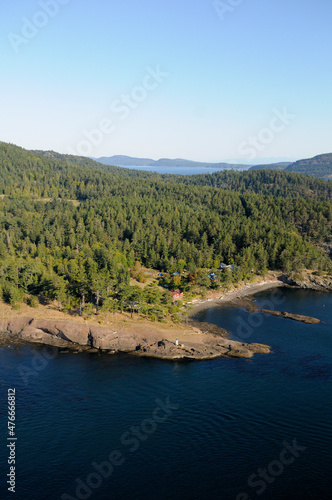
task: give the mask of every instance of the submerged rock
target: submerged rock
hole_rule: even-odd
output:
[[[228,303],[233,307],[245,308],[248,312],[255,313],[263,313],[279,317],[283,317],[289,319],[309,324],[317,324],[321,322],[321,319],[315,318],[309,316],[303,315],[287,312],[264,309],[261,309],[253,302],[248,298],[243,299],[238,297],[235,299]]]
[[[321,320],[319,319],[303,315],[286,312],[276,311],[261,309],[260,311],[263,313],[275,316],[283,317],[289,319],[290,319],[308,324],[317,324],[321,322]]]

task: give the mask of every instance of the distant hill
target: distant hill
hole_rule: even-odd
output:
[[[94,160],[106,165],[125,166],[125,167],[132,166],[146,166],[154,163],[154,160],[150,158],[138,158],[122,155],[113,155],[115,156],[107,157],[93,158]]]
[[[136,170],[132,170],[118,166],[113,163],[102,163],[88,157],[82,156],[78,156],[67,154],[58,153],[50,150],[46,151],[40,150],[33,150],[29,153],[57,162],[65,162],[65,163],[87,168],[101,170],[105,172],[116,173],[120,173],[124,176],[137,177],[145,178],[157,175],[159,175],[152,172],[143,172]]]
[[[100,169],[100,165],[93,160],[87,157],[81,156],[76,156],[67,154],[63,154],[50,150],[46,151],[40,150],[32,150],[31,152],[39,156],[52,160],[58,160],[76,165],[88,167],[95,167],[93,168],[99,167]]]
[[[300,160],[290,165],[285,169],[288,171],[302,173],[313,176],[328,179],[332,179],[332,153],[315,156],[312,158]]]
[[[113,155],[115,156],[107,157],[93,158],[94,160],[106,165],[113,165],[121,167],[139,166],[160,167],[193,167],[191,168],[199,167],[203,167],[220,169],[225,168],[244,169],[248,169],[249,165],[244,165],[225,163],[216,163],[198,162],[179,158],[175,159],[163,158],[158,160],[154,160],[150,158],[140,158],[121,155]]]
[[[280,163],[264,164],[257,165],[250,167],[249,171],[250,170],[259,170],[263,169],[276,170],[285,170],[288,166],[292,164],[291,162],[278,162]]]
[[[273,170],[282,170],[292,172],[302,173],[308,175],[316,177],[328,179],[332,179],[332,153],[315,156],[312,158],[299,160],[295,162],[282,162],[278,163],[257,165],[250,168],[249,170],[260,170],[264,169]]]

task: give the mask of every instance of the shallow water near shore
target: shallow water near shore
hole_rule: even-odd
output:
[[[332,375],[332,295],[310,291],[278,289],[278,304],[271,290],[255,295],[256,304],[265,308],[267,301],[272,301],[276,309],[320,318],[323,322],[317,325],[308,325],[278,317],[249,313],[245,310],[226,306],[202,310],[195,319],[212,322],[227,329],[234,340],[266,343],[272,346],[272,354],[256,355],[251,359],[217,359],[208,361],[172,362],[119,355],[50,352],[47,359],[45,349],[32,346],[18,346],[0,349],[1,410],[3,415],[6,410],[7,388],[16,387],[17,474],[15,495],[8,492],[5,484],[7,471],[6,431],[2,431],[1,462],[1,497],[29,500],[88,498],[99,500],[118,499],[258,499],[270,500],[327,499],[331,497],[330,464],[331,460],[332,428],[330,415]],[[105,477],[95,468],[103,462],[109,462],[111,456],[117,464],[103,469]],[[267,469],[265,479],[259,476],[259,469]],[[294,448],[285,454],[285,441]],[[286,457],[289,463],[282,463],[280,457]]]

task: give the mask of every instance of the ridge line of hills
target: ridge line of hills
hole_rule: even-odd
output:
[[[175,184],[190,185],[194,189],[198,188],[226,190],[244,194],[250,192],[260,195],[289,198],[313,199],[330,202],[332,198],[332,183],[321,178],[292,171],[286,170],[265,169],[240,171],[228,170],[217,170],[212,173],[208,173],[192,175],[174,175],[145,171],[102,164],[86,157],[57,153],[53,151],[27,150],[18,146],[0,141],[0,197],[20,195],[49,198],[74,199],[78,200],[107,195],[110,183],[127,183],[141,181],[143,190],[143,182],[154,183],[169,189]],[[40,179],[44,179],[43,183],[44,187],[40,187]],[[48,182],[44,184],[47,177]]]
[[[167,158],[163,158],[156,160],[149,158],[141,158],[122,155],[114,155],[110,157],[91,158],[94,160],[105,165],[128,166],[139,166],[160,167],[164,166],[169,167],[194,167],[227,168],[231,167],[235,169],[240,168],[244,168],[248,169],[250,166],[246,164],[233,164],[225,162],[216,163],[200,162],[179,158],[173,159]]]
[[[208,163],[179,159],[160,159],[156,161],[146,158],[138,158],[121,155],[96,159],[80,156],[59,153],[49,150],[28,150],[16,145],[0,141],[0,147],[3,153],[6,148],[16,148],[20,155],[25,154],[29,155],[33,154],[51,160],[55,160],[77,165],[78,166],[90,168],[99,168],[106,172],[116,172],[131,176],[149,177],[152,175],[161,175],[153,172],[130,169],[130,166],[149,166],[190,167],[205,167],[216,168],[216,172],[210,175],[215,175],[223,168],[228,169],[232,168],[235,170],[239,169],[243,172],[244,166],[246,172],[265,170],[291,172],[308,175],[327,180],[332,180],[332,153],[322,154],[311,158],[299,160],[293,163],[283,162],[259,165],[255,165],[248,168],[248,165],[237,165],[229,163]],[[148,165],[149,161],[153,162]]]
[[[122,155],[115,155],[108,157],[92,158],[93,160],[106,165],[115,165],[119,167],[143,166],[150,167],[189,167],[193,168],[200,167],[213,168],[218,169],[227,168],[251,170],[261,170],[265,169],[272,170],[284,170],[292,172],[296,172],[323,178],[328,179],[332,179],[332,153],[318,155],[312,158],[302,159],[295,162],[281,162],[266,164],[248,166],[247,164],[235,164],[223,162],[219,163],[198,162],[180,158],[176,159],[162,158],[158,160],[154,160],[150,158],[141,158]]]

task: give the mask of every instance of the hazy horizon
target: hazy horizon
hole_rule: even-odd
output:
[[[300,157],[296,158],[260,158],[255,160],[249,161],[238,159],[223,159],[216,161],[210,162],[202,160],[198,160],[191,158],[177,157],[179,158],[173,158],[169,156],[161,157],[154,157],[149,156],[143,157],[149,159],[156,161],[164,159],[177,160],[185,160],[194,162],[211,163],[209,164],[217,163],[244,164],[253,165],[288,162],[294,162],[304,158]],[[137,158],[142,159],[142,157],[136,155],[118,154],[113,154],[109,155],[104,155],[96,157],[87,157],[92,159],[97,160],[101,158],[107,158],[115,156],[123,156],[133,158]]]
[[[202,1],[194,4],[188,0],[164,2],[100,2],[61,0],[28,0],[24,2],[9,2],[2,14],[0,25],[3,42],[3,77],[1,81],[2,111],[0,139],[31,149],[40,149],[95,157],[110,156],[124,151],[128,156],[162,158],[192,158],[196,161],[215,163],[224,161],[255,164],[292,158],[308,158],[330,151],[332,102],[330,98],[331,67],[328,63],[332,38],[330,27],[331,3],[323,0],[319,6],[312,0],[288,2],[284,0],[225,1]]]

